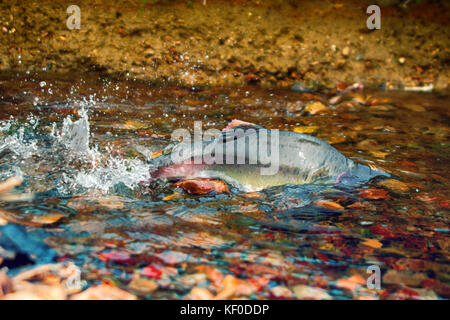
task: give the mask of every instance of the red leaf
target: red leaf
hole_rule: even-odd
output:
[[[197,179],[183,180],[176,183],[174,187],[181,188],[191,194],[207,194],[213,191],[220,193],[229,192],[227,185],[223,181],[219,180],[212,180],[205,178],[201,179]]]
[[[380,226],[373,226],[369,229],[373,234],[378,235],[380,235],[386,238],[394,238],[395,236],[396,235],[392,232]]]
[[[144,268],[141,273],[142,275],[151,278],[160,279],[162,272],[161,270],[153,266],[148,266]]]
[[[433,290],[437,293],[443,298],[447,299],[450,298],[450,286],[444,283],[439,281],[439,280],[427,278],[421,281],[421,284],[423,288],[429,288]]]
[[[130,254],[126,252],[122,251],[110,251],[112,252],[102,253],[99,254],[99,258],[103,261],[107,262],[111,262],[124,263],[124,264],[129,263],[132,261]]]

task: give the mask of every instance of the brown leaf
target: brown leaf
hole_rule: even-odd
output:
[[[240,196],[241,196],[248,199],[263,199],[264,195],[262,193],[256,192],[248,192],[246,193],[240,194]]]
[[[364,239],[364,241],[360,243],[362,244],[373,248],[380,248],[382,247],[382,243],[376,239]]]
[[[383,277],[383,283],[400,285],[402,284],[414,287],[416,287],[420,285],[422,280],[426,279],[426,275],[423,273],[416,273],[404,271],[390,270],[389,269]]]
[[[405,193],[409,191],[409,189],[408,185],[398,180],[394,179],[388,179],[386,180],[381,181],[377,184],[379,185],[386,188],[391,191],[397,193]]]
[[[321,113],[330,112],[330,109],[320,102],[317,101],[306,105],[304,110],[312,115],[318,114]]]
[[[364,198],[376,200],[377,199],[389,199],[390,197],[387,191],[382,189],[372,188],[368,188],[370,189],[363,189],[359,191],[359,195]]]

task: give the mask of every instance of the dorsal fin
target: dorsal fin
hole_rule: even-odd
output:
[[[262,126],[247,122],[235,119],[228,124],[227,127],[222,130],[222,134],[220,140],[227,142],[249,135],[256,134],[259,130],[264,129]]]
[[[227,131],[231,129],[241,128],[245,129],[246,128],[263,129],[263,127],[262,126],[236,119],[235,119],[228,123],[227,127],[226,127],[222,130],[223,132]]]

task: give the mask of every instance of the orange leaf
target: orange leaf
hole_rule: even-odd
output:
[[[389,199],[390,197],[387,191],[382,189],[372,188],[368,188],[370,189],[364,189],[360,190],[359,195],[362,197],[369,199],[374,199],[372,200],[379,199]]]
[[[365,239],[365,241],[361,244],[374,248],[380,248],[382,247],[382,243],[379,241],[375,239]]]
[[[48,224],[52,224],[58,221],[62,218],[66,216],[62,214],[52,214],[50,215],[41,215],[33,216],[32,221],[33,222],[38,223],[43,225]]]
[[[163,199],[163,201],[167,201],[175,199],[179,199],[181,195],[181,194],[176,192],[170,195],[165,196]]]
[[[313,202],[313,203],[318,206],[326,209],[337,210],[344,210],[344,207],[343,207],[339,204],[335,202],[331,201],[321,200],[320,200]]]
[[[350,291],[354,291],[366,283],[366,281],[362,276],[358,275],[354,275],[349,278],[345,278],[338,280],[336,286],[342,289],[346,289]]]

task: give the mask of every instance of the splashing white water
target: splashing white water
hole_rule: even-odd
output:
[[[88,111],[82,106],[78,111],[79,117],[75,122],[70,116],[64,119],[59,129],[57,123],[53,123],[50,138],[45,142],[37,132],[36,128],[39,122],[37,118],[28,118],[26,124],[20,124],[14,119],[4,122],[0,122],[0,153],[7,152],[12,155],[11,159],[15,159],[14,164],[8,172],[11,172],[19,167],[30,180],[34,179],[42,184],[46,184],[50,187],[56,187],[59,194],[78,194],[94,189],[106,193],[111,192],[116,185],[122,184],[131,189],[136,188],[140,182],[150,179],[149,165],[138,159],[127,159],[111,154],[112,148],[108,147],[104,152],[100,152],[98,146],[90,144],[91,137]],[[41,173],[41,165],[52,169]],[[51,171],[52,181],[48,181],[49,171]],[[13,127],[19,127],[15,132],[10,133]],[[24,137],[28,129],[29,138]]]
[[[19,127],[14,133],[10,135],[6,135],[8,132],[19,125],[17,121],[13,119],[11,119],[5,122],[0,122],[0,132],[7,136],[0,141],[0,153],[7,151],[13,152],[16,156],[20,156],[26,159],[29,158],[36,153],[38,149],[36,141],[27,141],[24,136],[25,134],[25,130],[28,129],[34,130],[39,122],[32,114],[27,119],[26,125]]]

